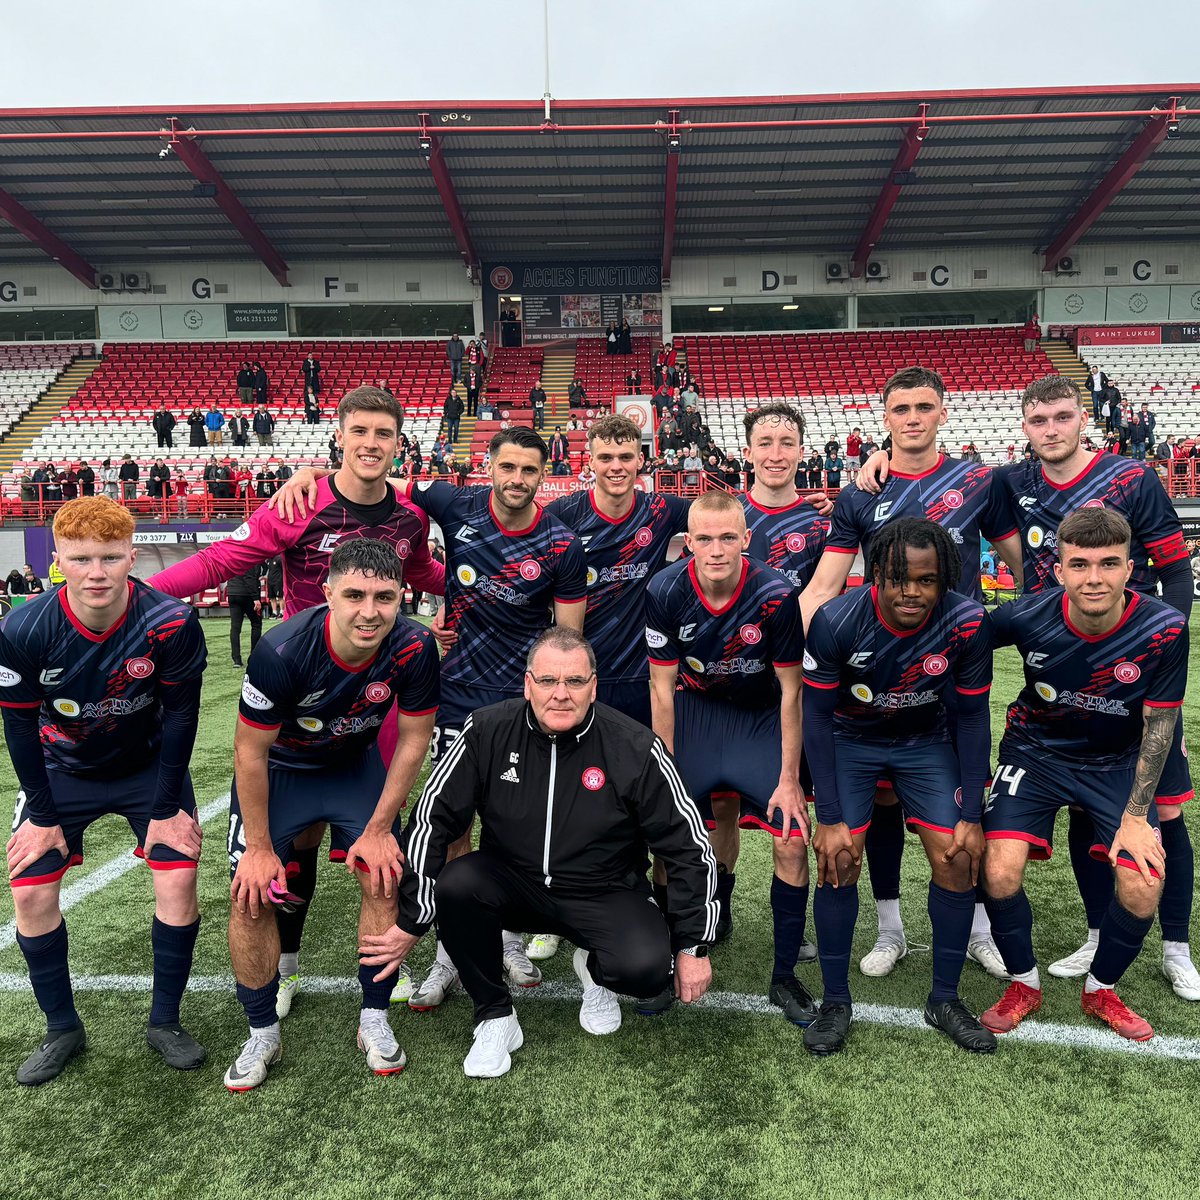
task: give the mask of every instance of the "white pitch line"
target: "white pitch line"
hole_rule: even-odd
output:
[[[60,910],[65,912],[80,902],[137,867],[143,861],[128,851],[111,860],[96,870],[63,888],[60,894]],[[228,808],[231,794],[227,793],[200,809],[198,815],[201,826]],[[16,943],[16,924],[15,919],[0,927],[0,953],[10,948]]]
[[[1167,1060],[1200,1061],[1200,1039],[1159,1034],[1147,1042],[1133,1043],[1107,1030],[1035,1020],[1000,1038],[1001,1045],[1018,1042],[1103,1053],[1122,1053]],[[733,1012],[782,1020],[779,1010],[762,995],[731,992],[710,992],[696,1007],[704,1011]],[[921,1010],[862,1003],[854,1005],[855,1022],[934,1033],[926,1024]],[[150,992],[152,985],[151,975],[78,975],[72,979],[77,992]],[[301,993],[350,996],[359,994],[359,980],[350,977],[302,976]],[[522,989],[517,998],[520,1006],[525,1000],[580,1001],[581,993],[579,987],[550,980],[533,989]],[[192,976],[188,986],[193,992],[235,994],[232,975]],[[0,974],[0,993],[27,992],[30,986],[26,975]]]

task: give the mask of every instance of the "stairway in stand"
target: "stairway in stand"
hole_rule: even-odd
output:
[[[1077,384],[1082,394],[1087,395],[1090,403],[1090,394],[1087,386],[1088,378],[1087,368],[1069,343],[1062,339],[1042,339],[1041,348],[1053,365],[1057,374],[1063,375]]]
[[[0,443],[0,473],[6,473],[28,453],[34,441],[76,394],[102,361],[99,356],[75,357]]]
[[[461,381],[454,385],[454,390],[463,402],[463,414],[460,419],[459,436],[453,444],[455,455],[458,461],[470,461],[470,450],[477,417],[467,415],[467,391],[465,383]]]
[[[544,434],[548,439],[559,423],[565,427],[570,415],[570,408],[567,396],[569,386],[575,377],[576,363],[575,343],[563,347],[550,349],[545,352],[542,370],[542,385],[547,394],[546,425]]]

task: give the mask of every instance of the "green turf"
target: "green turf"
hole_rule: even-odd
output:
[[[529,995],[516,1000],[527,1040],[510,1075],[500,1081],[467,1081],[460,1070],[472,1027],[469,1006],[460,994],[429,1016],[393,1010],[393,1021],[411,1061],[404,1075],[386,1080],[370,1077],[354,1047],[354,997],[301,994],[285,1026],[286,1058],[259,1092],[231,1098],[219,1080],[245,1034],[233,994],[199,993],[186,1000],[185,1017],[212,1057],[199,1073],[174,1076],[151,1055],[141,1039],[148,995],[90,992],[79,996],[92,1047],[60,1080],[40,1090],[19,1089],[11,1070],[42,1033],[41,1018],[29,994],[0,994],[0,1196],[296,1196],[573,1197],[995,1196],[1193,1196],[1200,1162],[1195,1133],[1200,1112],[1197,1064],[1108,1052],[1008,1043],[991,1059],[971,1059],[929,1033],[858,1024],[842,1057],[821,1063],[803,1053],[799,1031],[774,1016],[681,1010],[651,1021],[627,1014],[620,1034],[597,1040],[579,1030],[575,1004]],[[74,971],[149,974],[150,888],[141,866],[69,913]],[[765,837],[748,833],[739,870],[734,938],[714,953],[714,986],[724,992],[762,993],[770,963],[769,848]],[[206,623],[212,657],[192,774],[201,804],[228,791],[239,672],[229,663],[225,624]],[[325,863],[305,941],[305,973],[352,976],[355,886],[343,869]],[[1077,945],[1083,918],[1064,852],[1028,874],[1039,956],[1045,963]],[[229,972],[222,925],[229,904],[222,818],[210,821],[200,878],[205,922],[194,971],[198,977]],[[1158,931],[1122,986],[1123,994],[1164,1033],[1200,1038],[1200,1008],[1175,1000],[1158,971]],[[852,979],[858,1000],[918,1009],[928,988],[929,955],[915,950],[887,980]],[[923,856],[910,838],[902,906],[911,941],[928,941]],[[110,819],[90,830],[86,862],[68,881],[129,850],[128,828]],[[1050,980],[1044,1020],[1083,1026],[1075,983]],[[1019,664],[1008,652],[998,656],[994,717],[1017,690]],[[1000,986],[968,965],[963,997],[978,1010],[995,1000]],[[875,913],[865,885],[856,957],[870,945]],[[546,966],[547,978],[573,982],[567,952]],[[0,952],[0,974],[25,971],[17,949]],[[820,991],[816,965],[800,968],[810,988]],[[12,917],[8,892],[0,896],[0,922]],[[12,795],[12,770],[3,762],[0,781]],[[1191,699],[1184,714],[1194,730],[1198,705]],[[414,958],[424,966],[432,949],[422,946]]]

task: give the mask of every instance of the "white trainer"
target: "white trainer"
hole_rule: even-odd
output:
[[[531,937],[526,949],[527,956],[530,960],[543,961],[554,957],[559,948],[561,940],[560,935],[546,934],[536,934]]]
[[[970,937],[967,949],[967,958],[979,965],[993,978],[1006,981],[1011,978],[991,933]]]
[[[1085,943],[1074,952],[1050,964],[1047,969],[1050,975],[1060,978],[1075,978],[1084,976],[1089,973],[1097,948],[1097,944],[1090,941]]]
[[[234,1063],[229,1067],[224,1077],[224,1084],[229,1091],[237,1093],[251,1090],[264,1082],[270,1068],[282,1059],[282,1045],[277,1025],[272,1031],[253,1030]]]
[[[863,975],[873,977],[884,977],[891,973],[899,961],[907,955],[908,947],[904,932],[900,930],[884,929],[879,931],[875,945],[860,961],[859,968]]]
[[[1162,970],[1165,977],[1170,981],[1174,993],[1182,999],[1189,1001],[1200,1001],[1200,973],[1190,959],[1171,958],[1163,958]]]
[[[595,982],[587,967],[588,951],[577,947],[573,957],[573,968],[583,987],[583,998],[579,1016],[580,1025],[588,1033],[599,1036],[610,1034],[619,1029],[622,1022],[621,1009],[615,993]]]
[[[406,961],[402,961],[399,968],[397,981],[390,996],[390,1003],[406,1003],[411,997],[415,989],[412,973]]]
[[[276,1004],[276,1015],[279,1020],[286,1018],[290,1012],[295,998],[300,986],[300,978],[297,973],[280,979],[278,988]]]
[[[357,1036],[358,1047],[365,1053],[369,1068],[377,1075],[385,1076],[402,1072],[407,1062],[405,1052],[400,1047],[388,1022],[386,1011],[379,1009],[363,1009],[360,1013],[360,1023]]]
[[[420,1011],[428,1011],[440,1005],[448,993],[458,982],[459,978],[457,970],[435,959],[424,980],[409,998],[408,1003],[411,1008]]]
[[[504,969],[510,982],[515,986],[526,988],[537,987],[542,981],[542,974],[539,968],[531,962],[521,941],[517,939],[504,943],[502,953]]]
[[[504,1017],[488,1019],[475,1026],[473,1046],[464,1061],[464,1075],[474,1078],[495,1078],[505,1074],[511,1069],[511,1054],[523,1046],[523,1034],[515,1012]]]

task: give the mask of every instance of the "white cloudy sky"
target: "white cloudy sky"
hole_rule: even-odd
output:
[[[789,0],[550,0],[551,90],[558,98],[750,95],[1125,83],[1179,83],[1200,78],[1200,5],[1183,0],[1167,9],[1133,0]],[[5,0],[0,21],[4,66],[0,76],[0,107],[373,100],[533,99],[543,92],[543,0],[213,0],[192,4],[145,0],[53,0],[45,6]]]

